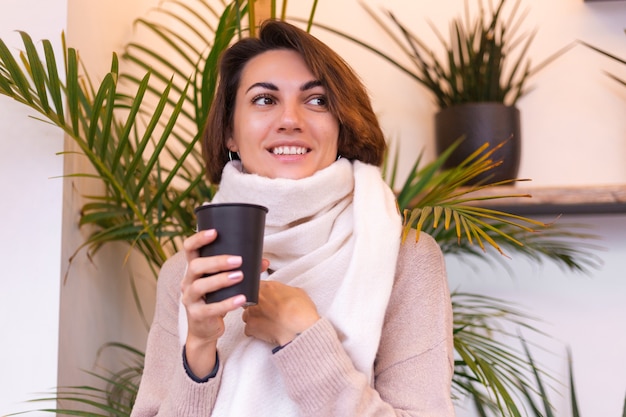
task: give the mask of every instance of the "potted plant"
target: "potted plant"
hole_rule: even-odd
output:
[[[435,116],[436,150],[440,154],[460,137],[466,138],[445,164],[446,169],[457,165],[488,141],[498,147],[493,157],[502,164],[495,169],[472,180],[472,184],[486,181],[495,182],[516,178],[519,166],[521,148],[520,113],[515,103],[526,92],[528,78],[574,45],[564,47],[535,67],[531,67],[528,51],[535,34],[517,33],[525,15],[517,16],[521,0],[516,0],[509,14],[504,11],[507,0],[501,0],[487,11],[479,0],[479,13],[474,19],[470,19],[469,7],[466,2],[466,19],[456,18],[450,22],[450,39],[446,40],[436,27],[431,26],[441,43],[442,51],[436,51],[418,37],[390,11],[385,12],[386,20],[362,2],[364,9],[401,49],[412,65],[406,65],[382,51],[338,30],[322,25],[317,25],[340,36],[350,39],[385,59],[425,87],[431,92],[439,109]]]
[[[25,51],[20,65],[0,39],[0,93],[27,105],[64,130],[95,168],[95,176],[105,185],[105,194],[89,198],[81,210],[80,224],[93,226],[85,244],[92,254],[105,244],[116,241],[125,242],[144,256],[156,274],[166,258],[176,251],[183,237],[194,229],[193,207],[212,197],[213,185],[207,184],[200,169],[196,143],[212,97],[215,62],[220,52],[242,31],[241,20],[254,2],[231,2],[214,16],[220,23],[215,27],[209,53],[177,46],[194,44],[158,24],[142,19],[141,23],[164,39],[180,56],[165,62],[163,46],[129,44],[124,58],[144,69],[138,77],[119,71],[117,57],[113,59],[110,71],[97,86],[86,77],[80,82],[78,52],[64,45],[65,71],[62,78],[57,72],[55,56],[50,41],[43,41],[44,53],[39,54],[27,33],[22,35]],[[591,257],[564,238],[582,236],[551,226],[548,234],[539,233],[546,225],[535,220],[470,205],[477,200],[466,195],[482,186],[460,189],[473,178],[494,168],[493,149],[468,159],[458,166],[442,170],[442,166],[459,143],[445,151],[436,161],[423,165],[419,158],[398,195],[399,206],[406,212],[405,227],[422,229],[434,236],[446,253],[466,253],[485,258],[484,247],[490,245],[500,251],[516,251],[533,259],[545,257],[571,269],[585,269]],[[455,347],[462,357],[455,368],[455,382],[459,395],[475,395],[482,401],[494,400],[504,413],[515,415],[518,408],[508,392],[514,388],[508,384],[524,367],[513,350],[492,339],[492,332],[497,332],[495,321],[510,317],[513,322],[522,321],[519,315],[494,301],[476,296],[454,295]],[[57,391],[57,398],[92,405],[103,410],[111,408],[111,397],[120,406],[118,415],[127,415],[141,370],[141,352],[130,351],[140,363],[131,370],[101,377],[112,386],[109,391],[87,387]],[[172,77],[178,70],[172,63],[189,62],[196,66],[191,76]],[[121,94],[121,79],[131,82],[131,92]],[[163,166],[161,157],[174,156],[174,166]],[[472,388],[480,384],[490,393],[490,399]],[[170,64],[161,70],[150,70],[155,61]],[[197,132],[185,128],[181,120],[195,124]],[[396,172],[389,168],[388,182],[393,186]],[[129,401],[119,401],[120,393],[131,393]],[[197,0],[197,8],[205,7],[208,2]],[[506,197],[501,195],[477,199],[482,200]],[[191,104],[194,111],[188,111],[184,104]],[[120,117],[115,109],[127,110]]]

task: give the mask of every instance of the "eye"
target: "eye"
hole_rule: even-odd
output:
[[[310,99],[309,99],[308,103],[314,106],[325,108],[329,107],[328,106],[328,101],[326,96],[322,95],[317,95],[319,96],[315,96]]]
[[[256,96],[252,99],[252,103],[259,106],[265,106],[270,105],[275,103],[275,101],[273,97],[265,94]]]

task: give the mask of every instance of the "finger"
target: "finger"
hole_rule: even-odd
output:
[[[199,256],[199,249],[213,242],[217,238],[217,233],[215,229],[208,229],[196,233],[190,236],[184,240],[183,244],[183,248],[186,255],[187,261],[188,261]]]
[[[239,268],[242,264],[242,256],[226,255],[220,255],[194,258],[188,261],[187,269],[185,274],[193,280],[222,272],[229,271]]]
[[[261,264],[261,272],[264,272],[269,268],[270,262],[268,259],[264,258],[263,257]]]
[[[223,318],[226,314],[243,306],[246,301],[245,295],[239,294],[221,301],[207,304],[203,302],[192,305],[187,308],[188,314],[196,321],[202,323],[211,318]]]
[[[185,282],[182,289],[183,293],[183,303],[188,305],[202,301],[203,303],[205,294],[219,290],[236,284],[243,279],[243,272],[238,270],[219,273],[198,279],[193,279],[189,278],[190,275],[185,276]]]
[[[229,271],[212,276],[197,280],[193,283],[194,291],[199,293],[203,296],[208,293],[211,293],[224,288],[237,284],[243,280],[243,273],[240,271]]]

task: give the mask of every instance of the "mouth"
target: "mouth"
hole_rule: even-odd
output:
[[[275,155],[303,155],[311,151],[309,149],[304,147],[298,146],[280,146],[269,149],[271,150],[269,151]]]

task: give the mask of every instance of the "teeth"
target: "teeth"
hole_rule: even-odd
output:
[[[272,149],[273,154],[280,155],[300,155],[305,154],[308,152],[307,148],[294,146],[280,146]]]

